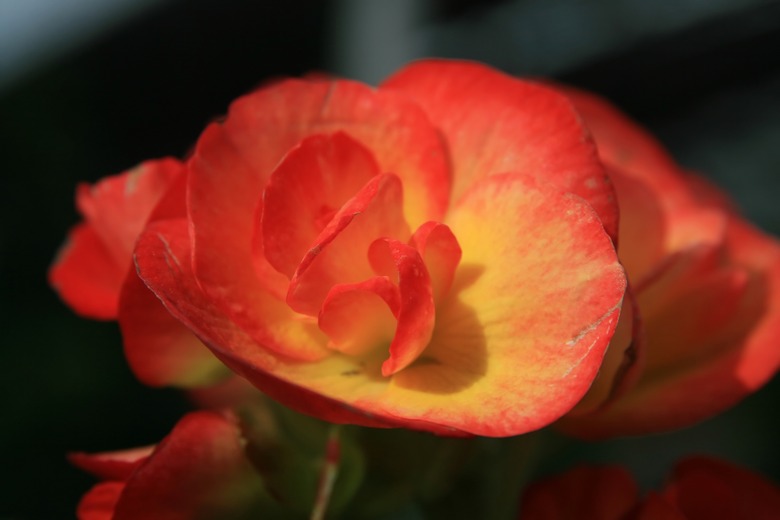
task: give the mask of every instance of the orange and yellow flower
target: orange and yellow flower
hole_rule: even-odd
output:
[[[680,168],[652,138],[603,101],[578,91],[515,79],[476,63],[430,60],[407,65],[375,89],[349,80],[314,78],[273,82],[235,101],[225,119],[207,126],[188,161],[148,161],[136,170],[80,190],[78,202],[87,222],[79,225],[49,275],[65,300],[82,314],[105,318],[118,317],[130,367],[145,384],[197,387],[235,373],[290,408],[334,422],[383,427],[402,426],[444,434],[517,435],[557,422],[562,429],[589,438],[680,428],[716,414],[764,384],[780,365],[780,246],[742,220],[715,189]]]
[[[446,434],[515,435],[542,427],[561,417],[584,395],[596,374],[618,320],[626,282],[613,245],[618,216],[612,188],[587,133],[568,100],[551,88],[519,80],[474,63],[427,61],[408,66],[375,89],[347,80],[306,79],[274,82],[234,102],[225,120],[206,128],[181,176],[151,214],[134,250],[138,276],[127,276],[120,300],[119,318],[131,367],[148,383],[194,385],[219,376],[222,366],[193,338],[191,330],[225,365],[283,404],[328,420],[374,426],[403,426]]]

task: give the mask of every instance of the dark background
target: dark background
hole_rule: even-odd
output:
[[[143,388],[124,366],[116,324],[87,321],[73,315],[46,285],[45,272],[68,228],[78,220],[73,205],[74,185],[124,170],[146,158],[185,155],[207,122],[225,111],[230,101],[269,77],[325,70],[375,82],[408,59],[428,54],[479,59],[520,75],[545,75],[605,94],[661,137],[683,165],[705,173],[729,190],[749,217],[770,233],[780,234],[780,38],[780,3],[713,1],[708,11],[695,2],[604,1],[418,2],[413,16],[397,21],[382,11],[392,4],[405,10],[410,2],[162,0],[71,45],[62,43],[43,59],[31,60],[23,73],[0,78],[0,325],[0,395],[3,417],[0,429],[0,518],[33,519],[72,518],[78,499],[94,481],[66,463],[65,452],[110,450],[156,442],[167,433],[188,404],[176,392]],[[584,459],[628,463],[644,485],[656,483],[677,457],[693,451],[715,453],[779,478],[780,470],[778,402],[780,384],[776,381],[732,411],[696,427],[673,434],[567,448],[553,464],[562,467]]]

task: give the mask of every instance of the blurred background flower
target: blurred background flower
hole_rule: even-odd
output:
[[[3,427],[0,432],[3,455],[0,518],[39,519],[72,517],[79,498],[94,481],[66,463],[66,451],[103,451],[158,442],[190,406],[178,392],[147,389],[133,379],[123,359],[117,325],[83,320],[72,314],[46,285],[46,269],[68,228],[78,220],[71,198],[77,183],[117,173],[150,157],[185,155],[207,122],[225,112],[229,101],[269,78],[320,69],[375,83],[410,59],[430,55],[478,59],[517,75],[545,76],[604,94],[658,136],[683,166],[702,172],[733,195],[747,217],[772,234],[780,235],[780,72],[780,2],[762,0],[612,0],[588,3],[578,0],[395,0],[289,0],[283,3],[242,0],[4,0],[0,7],[0,304]],[[780,452],[776,447],[780,418],[773,411],[780,396],[780,382],[776,381],[733,410],[693,428],[666,435],[589,444],[554,444],[544,472],[558,471],[578,462],[620,463],[630,468],[642,487],[657,486],[675,460],[693,451],[715,454],[780,480]]]

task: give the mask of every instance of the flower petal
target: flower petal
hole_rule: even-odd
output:
[[[426,220],[441,218],[449,201],[449,172],[441,139],[421,109],[404,97],[394,93],[379,92],[355,82],[288,80],[273,83],[234,102],[224,123],[210,125],[201,136],[189,164],[188,209],[194,235],[194,264],[199,283],[211,298],[257,341],[275,349],[279,343],[269,336],[268,322],[295,320],[295,315],[287,309],[282,310],[269,285],[258,279],[252,259],[252,239],[257,201],[273,170],[288,152],[307,136],[342,131],[373,152],[381,171],[394,173],[402,179],[406,190],[404,213],[414,226]],[[279,351],[303,359],[325,356],[324,342],[311,341],[302,330],[298,341]]]
[[[490,436],[517,435],[545,426],[565,413],[583,396],[596,374],[608,342],[615,329],[626,281],[611,241],[591,208],[577,197],[560,193],[550,185],[536,186],[533,179],[518,175],[491,176],[472,188],[447,221],[462,246],[463,258],[449,297],[437,306],[436,326],[430,344],[416,361],[390,378],[381,378],[381,366],[335,355],[318,363],[276,366],[276,375],[357,409],[408,427],[452,435],[466,433]]]
[[[548,183],[539,187],[531,177],[510,174],[492,176],[475,185],[452,212],[448,221],[464,253],[450,296],[437,307],[436,328],[430,345],[416,363],[395,375],[386,407],[393,415],[417,417],[481,435],[514,435],[545,426],[565,413],[583,396],[596,374],[608,342],[614,332],[625,287],[625,277],[610,240],[593,211],[578,198],[560,193]]]
[[[381,173],[371,152],[342,131],[331,135],[315,135],[305,139],[289,152],[273,172],[263,193],[261,226],[262,232],[262,252],[274,268],[291,278],[302,259],[311,247],[318,235],[334,216],[336,212],[375,176]]]
[[[410,240],[410,244],[418,250],[430,275],[435,301],[441,301],[448,292],[451,286],[462,255],[461,249],[457,239],[448,226],[439,222],[428,221],[417,229]]]
[[[675,290],[659,289],[656,294],[668,298],[653,307],[639,303],[651,313],[663,312],[664,304],[680,298],[683,306],[690,304],[686,297],[701,301],[696,292],[696,281],[711,271],[708,294],[718,291],[726,295],[717,299],[726,308],[735,305],[726,323],[715,323],[721,305],[712,306],[713,297],[686,311],[682,316],[689,316],[681,333],[693,337],[692,327],[703,327],[703,337],[684,349],[657,343],[667,334],[671,334],[669,321],[660,324],[654,344],[648,342],[647,353],[656,351],[647,364],[657,369],[646,371],[633,389],[614,405],[582,421],[564,421],[566,432],[585,438],[599,438],[621,435],[632,435],[674,429],[700,421],[728,408],[766,383],[776,372],[780,363],[780,353],[776,347],[776,339],[780,333],[780,247],[772,240],[739,220],[732,219],[729,225],[728,242],[735,257],[730,263],[742,266],[735,271],[719,269],[712,249],[695,250],[675,263],[678,267],[666,269],[677,273],[656,284],[671,286]],[[717,335],[707,333],[708,323]],[[677,329],[676,319],[672,331]]]
[[[169,386],[188,387],[208,385],[227,377],[230,371],[212,354],[193,333],[169,313],[156,297],[133,272],[126,280],[123,288],[119,313],[119,322],[122,333],[125,356],[133,373],[142,383],[152,386]]]
[[[569,87],[557,85],[556,88],[569,98],[589,129],[598,147],[599,155],[607,165],[647,183],[657,192],[666,194],[667,203],[674,205],[680,202],[687,203],[689,196],[679,177],[680,170],[674,160],[654,137],[607,101],[594,94]]]
[[[114,511],[117,503],[124,489],[125,484],[121,482],[104,482],[96,485],[82,497],[77,508],[77,516],[78,520],[115,520]]]
[[[548,87],[514,78],[477,63],[436,60],[423,60],[407,66],[394,74],[381,85],[382,90],[400,90],[418,102],[446,138],[453,165],[453,196],[456,201],[474,182],[487,175],[511,171],[532,175],[542,182],[552,182],[563,190],[577,194],[591,204],[611,236],[617,235],[617,207],[612,188],[585,129],[570,103],[566,98]]]
[[[175,178],[183,172],[183,166],[178,160],[171,158],[143,162],[136,167],[121,174],[103,179],[93,186],[83,184],[78,187],[76,201],[80,211],[104,243],[117,264],[124,268],[130,265],[133,247],[137,238],[153,209]]]
[[[650,491],[635,512],[635,514],[631,516],[631,520],[693,520],[686,516],[675,506],[656,492]]]
[[[645,329],[633,291],[629,288],[626,294],[616,330],[610,342],[605,356],[596,378],[585,396],[562,420],[565,424],[571,417],[597,412],[621,397],[638,382],[645,365],[647,342],[645,336]]]
[[[117,451],[91,454],[79,452],[68,454],[68,461],[83,470],[104,479],[117,480],[124,480],[129,477],[136,468],[147,459],[154,449],[154,446],[147,446],[132,449]]]
[[[167,158],[143,163],[136,168],[115,176],[107,177],[91,187],[85,184],[80,185],[77,191],[77,206],[87,220],[73,228],[48,273],[49,282],[67,304],[76,312],[87,317],[99,319],[113,319],[117,317],[119,297],[123,281],[132,262],[132,250],[136,239],[156,204],[177,179],[183,178],[183,165],[175,159]]]
[[[692,457],[678,463],[674,470],[671,482],[666,487],[663,493],[666,499],[677,506],[687,519],[719,519],[746,518],[758,520],[769,520],[776,517],[780,507],[780,488],[755,473],[725,462],[706,457]]]
[[[368,250],[372,242],[379,237],[398,237],[405,241],[411,234],[402,212],[402,188],[399,178],[392,174],[380,174],[371,179],[363,188],[341,207],[324,229],[318,235],[301,261],[291,280],[287,297],[287,302],[293,310],[313,316],[317,315],[330,288],[337,283],[354,283],[369,278],[374,274],[368,261]]]
[[[240,429],[234,421],[214,412],[193,412],[182,418],[172,431],[157,447],[154,452],[128,479],[115,508],[114,520],[133,520],[141,518],[153,518],[161,520],[244,518],[249,508],[263,492],[261,479],[252,469],[246,457]]]
[[[521,503],[520,516],[523,520],[620,520],[628,518],[638,499],[639,489],[631,475],[623,468],[614,466],[596,467],[580,466],[558,475],[533,483],[525,492]]]
[[[118,265],[101,239],[89,224],[83,223],[73,227],[48,272],[49,284],[54,288],[65,303],[77,313],[88,318],[109,320],[115,318],[117,314],[118,301],[121,285],[127,271],[126,267]]]
[[[400,291],[397,286],[384,276],[378,276],[356,284],[338,284],[330,290],[322,306],[318,320],[319,328],[328,335],[330,348],[351,356],[360,356],[368,354],[384,343],[389,344],[395,332],[401,301]]]
[[[696,201],[685,178],[685,174],[664,149],[652,136],[606,101],[592,94],[569,88],[557,87],[571,100],[592,133],[599,150],[599,155],[608,168],[621,208],[626,208],[621,213],[620,246],[619,253],[634,287],[640,292],[655,265],[664,261],[666,256],[697,245],[719,244],[723,241],[726,222],[721,212],[704,207]]]
[[[397,240],[384,238],[376,240],[369,249],[369,258],[373,264],[392,263],[397,273],[400,301],[398,313],[398,324],[392,341],[389,348],[390,356],[382,365],[382,375],[388,377],[402,370],[418,358],[430,341],[435,322],[435,308],[430,277],[423,261],[415,248]]]
[[[188,258],[191,251],[186,220],[168,220],[153,222],[139,238],[136,257],[140,276],[163,303],[169,312],[189,328],[235,373],[246,378],[270,397],[296,410],[337,423],[347,423],[378,427],[387,426],[393,423],[364,414],[337,400],[313,392],[307,383],[314,384],[324,374],[341,374],[359,368],[357,362],[346,356],[328,356],[317,362],[301,363],[286,356],[282,357],[264,344],[258,344],[208,297],[204,294],[186,263],[176,262],[176,258]],[[277,337],[286,336],[287,341],[295,340],[284,327],[290,325],[282,321],[274,321]]]

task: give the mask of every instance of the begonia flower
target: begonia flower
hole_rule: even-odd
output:
[[[635,315],[634,347],[628,364],[620,332],[616,334],[601,373],[588,396],[561,424],[562,429],[581,437],[600,437],[655,432],[687,426],[721,412],[764,385],[775,374],[780,364],[780,244],[741,218],[727,198],[705,180],[680,168],[655,139],[609,104],[591,94],[567,89],[567,93],[591,130],[614,185],[620,208],[619,257],[626,269],[633,295],[625,301],[634,303],[622,316]]]
[[[520,517],[524,520],[725,520],[737,519],[768,520],[775,518],[780,510],[780,488],[774,483],[755,473],[727,462],[707,457],[691,457],[679,462],[673,470],[671,477],[660,492],[652,491],[642,498],[637,485],[626,469],[615,466],[581,466],[534,483],[526,489],[520,506]]]
[[[173,315],[197,335],[226,366],[284,405],[332,422],[384,427],[402,426],[444,434],[515,435],[543,427],[563,415],[584,395],[595,376],[617,324],[626,282],[613,246],[618,217],[612,189],[590,139],[567,99],[552,89],[513,78],[475,63],[428,61],[405,67],[377,89],[347,80],[314,79],[277,81],[234,101],[225,120],[207,126],[187,163],[186,212],[150,221],[137,242],[135,260],[140,277]],[[125,338],[146,335],[148,291],[124,288],[119,316]],[[145,364],[154,365],[156,354],[147,348]],[[430,100],[419,99],[419,90],[430,94]]]

